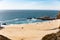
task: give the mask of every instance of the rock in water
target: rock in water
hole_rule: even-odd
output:
[[[0,40],[12,40],[2,35],[0,35]]]
[[[8,25],[6,23],[2,23],[2,25]]]
[[[4,28],[5,27],[0,27],[0,30]]]

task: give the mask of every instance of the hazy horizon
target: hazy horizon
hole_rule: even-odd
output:
[[[60,0],[0,0],[0,10],[60,10]]]

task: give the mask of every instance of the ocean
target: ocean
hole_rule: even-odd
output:
[[[19,24],[28,23],[41,22],[44,20],[39,20],[33,19],[31,20],[26,18],[36,18],[40,17],[47,16],[54,18],[55,18],[58,13],[58,11],[56,10],[0,10],[0,23],[15,24]]]

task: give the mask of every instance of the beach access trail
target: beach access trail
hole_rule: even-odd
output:
[[[1,30],[0,31],[0,35],[3,35],[7,37],[12,40],[41,40],[42,38],[43,37],[48,34],[54,33],[58,32],[58,29],[54,30],[46,30],[49,29],[58,28],[60,25],[60,19],[56,19],[58,20],[54,20],[42,22],[35,23],[25,24],[19,24],[7,25]]]

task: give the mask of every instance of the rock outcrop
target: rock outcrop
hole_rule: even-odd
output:
[[[42,40],[57,40],[56,34],[54,33],[50,34],[48,34],[43,37]]]
[[[57,16],[56,19],[60,19],[60,11],[59,11]]]
[[[45,35],[42,39],[43,40],[60,40],[60,27],[59,25],[59,29],[58,27],[59,31],[58,32],[50,34]]]
[[[59,32],[50,34],[45,35],[42,39],[43,40],[60,40],[60,30]]]
[[[37,18],[35,19],[47,20],[55,20],[55,18],[52,18],[48,16],[44,16],[44,17]]]
[[[12,40],[2,35],[0,35],[0,40]]]

